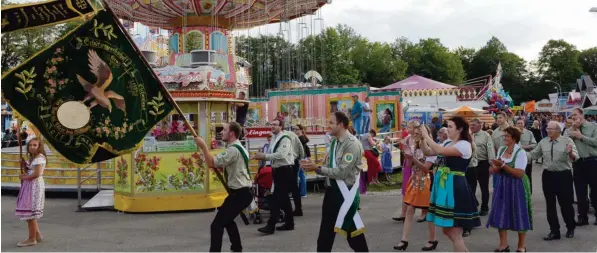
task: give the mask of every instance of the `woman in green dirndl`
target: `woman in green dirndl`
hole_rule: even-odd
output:
[[[426,143],[430,148],[432,153],[436,155],[440,155],[437,162],[439,168],[435,174],[428,213],[426,218],[428,222],[433,222],[435,225],[443,228],[443,232],[452,242],[454,251],[468,251],[465,245],[462,235],[464,229],[470,229],[481,225],[475,197],[468,184],[465,175],[467,169],[473,153],[472,138],[469,131],[469,124],[461,117],[452,117],[448,122],[448,135],[452,142],[446,147],[436,143],[430,135],[425,131],[421,131]]]

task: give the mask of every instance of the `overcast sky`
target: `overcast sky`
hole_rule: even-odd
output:
[[[480,48],[493,36],[499,38],[509,50],[528,60],[536,59],[542,47],[549,39],[563,39],[576,45],[579,49],[583,49],[597,46],[597,13],[590,13],[589,9],[597,4],[597,0],[432,0],[371,0],[367,1],[351,0],[335,1],[322,12],[330,23],[346,23],[371,40],[391,42],[397,37],[403,36],[415,41],[424,38],[433,37],[440,38],[444,45],[453,48],[460,46]]]
[[[597,46],[597,13],[590,13],[589,8],[597,6],[597,0],[333,0],[331,4],[321,8],[325,26],[334,26],[338,24],[348,24],[358,33],[373,41],[392,42],[398,37],[404,36],[413,41],[431,37],[440,38],[443,44],[451,48],[460,46],[480,48],[494,35],[506,45],[508,50],[517,54],[528,60],[536,60],[541,49],[549,39],[563,39],[575,45],[580,49],[584,49]],[[268,30],[279,30],[273,25],[269,25]],[[252,29],[252,34],[257,34],[256,29]]]

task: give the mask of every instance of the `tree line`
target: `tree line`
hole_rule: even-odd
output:
[[[276,88],[276,80],[289,80],[306,81],[303,75],[310,70],[315,70],[322,74],[325,85],[362,84],[366,83],[374,87],[383,87],[415,74],[446,83],[456,85],[462,84],[467,80],[488,75],[494,76],[499,62],[503,71],[501,82],[516,103],[547,98],[547,94],[557,91],[551,81],[559,83],[563,92],[574,90],[576,81],[582,74],[589,74],[593,80],[597,80],[597,47],[579,50],[572,44],[560,39],[549,40],[543,47],[536,61],[529,62],[512,52],[496,37],[490,38],[486,44],[480,48],[472,48],[460,47],[453,49],[444,46],[438,38],[428,38],[414,42],[405,37],[397,38],[393,43],[373,42],[358,34],[351,28],[345,25],[326,28],[321,34],[308,36],[293,44],[276,35],[266,35],[237,38],[236,53],[252,63],[251,73],[253,84],[250,91],[251,96],[263,96],[265,89]]]

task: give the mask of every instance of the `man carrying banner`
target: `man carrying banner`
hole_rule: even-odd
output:
[[[272,188],[274,201],[270,204],[270,217],[266,226],[258,229],[258,231],[268,235],[273,233],[277,230],[283,231],[294,230],[294,219],[292,207],[289,196],[294,186],[292,185],[297,185],[297,177],[294,173],[294,165],[295,157],[292,146],[292,141],[284,130],[284,121],[275,118],[270,124],[273,135],[273,140],[269,148],[268,152],[264,153],[259,152],[254,155],[252,159],[271,161],[271,166],[273,169],[273,183]],[[284,211],[285,224],[276,228],[275,226],[280,217],[280,208]]]
[[[203,139],[199,137],[194,139],[204,155],[207,166],[214,168],[223,168],[226,179],[226,183],[229,188],[229,193],[221,207],[219,209],[211,225],[211,239],[210,252],[219,252],[221,251],[224,228],[226,229],[231,242],[231,252],[242,252],[241,240],[238,228],[234,220],[241,212],[251,204],[253,197],[251,189],[251,183],[248,164],[249,160],[249,154],[238,139],[243,128],[236,122],[231,122],[223,125],[222,136],[222,140],[226,142],[226,150],[214,157],[210,154],[208,146]]]
[[[346,235],[350,247],[357,252],[368,252],[368,248],[364,234],[365,228],[358,212],[360,200],[358,192],[359,186],[359,176],[363,166],[362,157],[364,152],[360,141],[354,136],[347,131],[349,120],[348,116],[342,112],[336,112],[331,115],[329,123],[331,131],[331,135],[335,137],[331,144],[330,152],[323,166],[318,166],[314,162],[306,160],[301,162],[302,167],[308,171],[314,171],[320,175],[326,176],[326,191],[323,202],[322,211],[322,217],[317,245],[317,252],[331,252],[335,237],[335,232],[339,232]]]

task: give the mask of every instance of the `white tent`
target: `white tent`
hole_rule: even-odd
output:
[[[475,108],[467,106],[462,106],[455,108],[446,110],[446,112],[469,112],[482,113],[486,112],[486,110]]]

